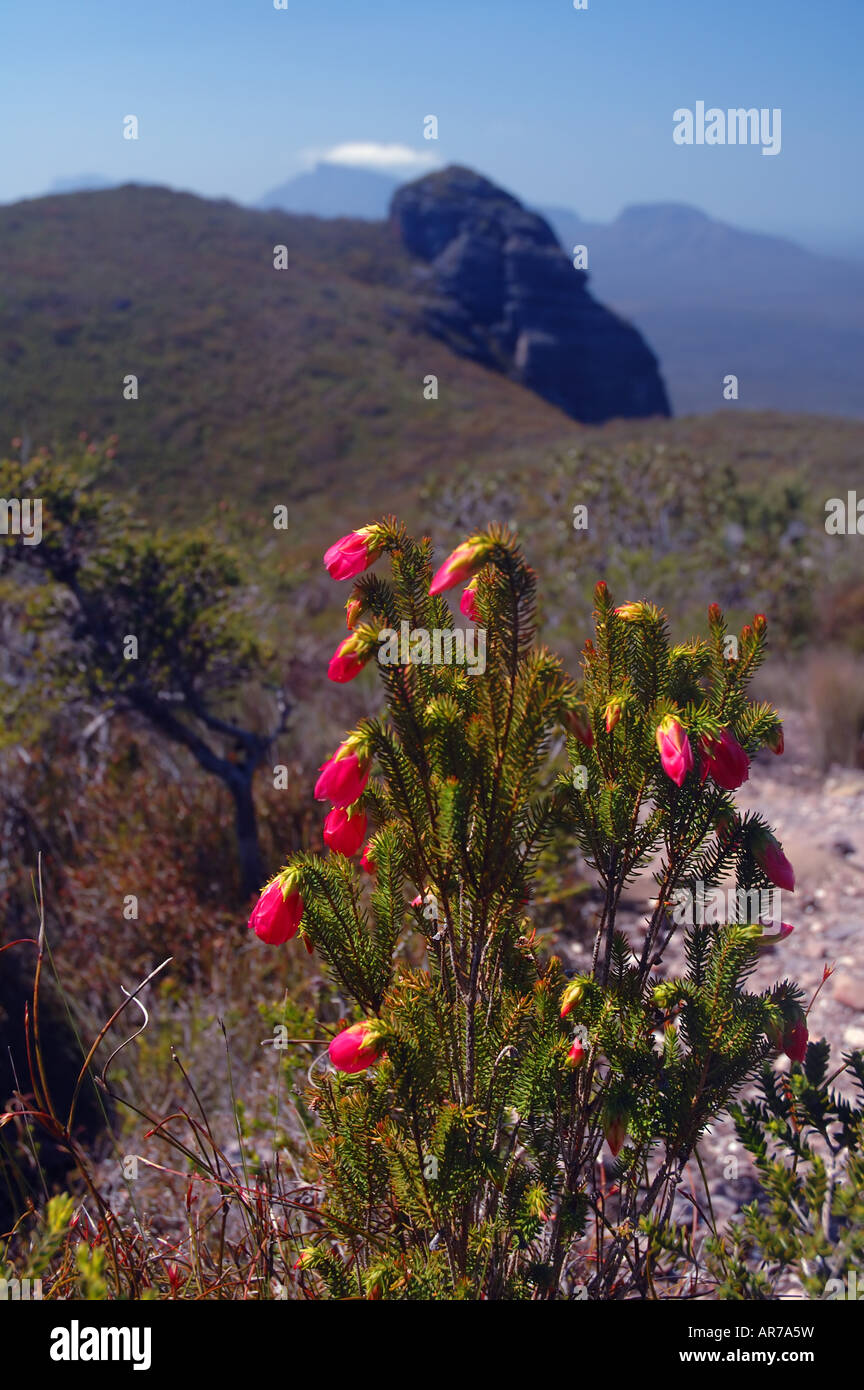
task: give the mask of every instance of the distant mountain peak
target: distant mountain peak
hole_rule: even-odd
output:
[[[539,244],[559,249],[555,234],[543,217],[524,208],[517,198],[485,177],[464,166],[449,166],[404,185],[394,193],[390,218],[397,223],[404,245],[412,254],[426,260],[433,260],[462,232],[482,233],[499,239],[519,235]]]
[[[818,255],[783,237],[739,227],[689,204],[671,201],[628,205],[612,222],[589,222],[559,207],[541,209],[566,247],[585,246],[592,285],[603,300],[643,329],[659,353],[677,412],[716,410],[725,376],[734,371],[742,384],[741,398],[751,408],[791,409],[864,415],[861,366],[864,361],[864,275],[860,266]]]
[[[263,196],[255,205],[262,209],[277,209],[299,215],[310,215],[322,217],[350,217],[378,221],[386,218],[390,200],[398,184],[396,180],[385,174],[360,167],[321,160],[312,169],[296,175]]]
[[[391,220],[408,252],[431,265],[423,286],[425,327],[455,351],[506,374],[581,422],[598,423],[611,418],[670,414],[668,401],[654,356],[636,330],[597,303],[586,289],[587,275],[573,268],[546,220],[486,178],[461,166],[450,166],[399,188],[392,199]]]
[[[107,177],[97,173],[83,173],[79,175],[59,177],[55,179],[48,190],[48,194],[64,194],[91,191],[101,191],[118,186],[118,180]]]
[[[418,178],[405,186],[428,194],[443,202],[452,199],[483,199],[517,208],[523,207],[517,198],[485,176],[467,166],[450,165],[441,169],[435,170]]]
[[[690,204],[674,202],[659,202],[632,204],[624,207],[615,221],[620,224],[656,223],[671,224],[685,224],[708,223],[714,221],[702,209]]]

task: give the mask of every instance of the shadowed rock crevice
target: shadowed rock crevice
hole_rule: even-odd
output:
[[[656,359],[638,331],[594,300],[586,288],[587,273],[574,269],[547,222],[497,186],[468,169],[453,166],[398,189],[391,204],[391,220],[408,252],[427,264],[420,279],[425,328],[458,353],[509,376],[582,423],[598,423],[614,417],[668,416],[671,411]]]

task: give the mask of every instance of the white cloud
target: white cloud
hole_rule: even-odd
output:
[[[383,171],[406,169],[423,169],[433,167],[440,163],[439,157],[430,151],[416,150],[406,145],[394,143],[387,144],[372,142],[346,142],[325,150],[307,151],[306,156],[312,162],[319,161]]]

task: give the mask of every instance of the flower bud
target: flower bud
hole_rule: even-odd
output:
[[[383,1053],[380,1023],[368,1021],[363,1021],[347,1028],[338,1033],[331,1041],[328,1049],[330,1060],[335,1069],[350,1074],[362,1071],[378,1060]]]
[[[330,850],[351,858],[356,854],[365,836],[367,827],[367,817],[364,811],[357,807],[335,807],[329,813],[324,823],[323,838]]]
[[[754,858],[774,885],[786,891],[794,892],[795,880],[793,867],[785,855],[779,842],[767,829],[758,827],[751,830],[750,843]]]
[[[564,709],[562,718],[567,730],[585,746],[591,748],[594,743],[594,736],[589,717],[587,707],[583,703]]]
[[[749,776],[750,761],[744,750],[727,728],[723,728],[717,737],[705,734],[700,741],[700,749],[703,761],[702,772],[702,781],[709,774],[718,786],[730,791],[738,789]]]
[[[476,591],[474,587],[468,586],[463,592],[460,602],[460,610],[471,622],[480,622],[480,615],[476,600]]]
[[[611,733],[619,722],[622,712],[622,705],[619,699],[613,699],[608,702],[605,711],[605,725],[607,733]]]
[[[740,928],[742,935],[750,939],[762,949],[770,948],[783,941],[793,933],[794,925],[781,923],[778,931],[773,933],[769,932],[759,923],[745,925]]]
[[[772,729],[766,737],[766,744],[772,751],[776,755],[782,755],[784,751],[784,733],[782,724],[778,722]]]
[[[381,552],[384,546],[385,534],[379,525],[371,525],[349,533],[341,538],[324,553],[324,564],[333,579],[344,580],[355,577],[371,565]]]
[[[375,650],[377,638],[372,629],[365,627],[355,630],[340,643],[328,666],[328,675],[331,680],[340,683],[345,683],[355,678],[363,669]]]
[[[472,577],[486,562],[495,544],[487,535],[475,535],[455,549],[434,576],[429,591],[430,596],[434,596],[447,590]]]
[[[343,742],[332,757],[320,766],[320,774],[315,786],[314,795],[317,800],[330,800],[334,806],[344,808],[358,800],[366,787],[371,767],[371,754],[367,736],[359,733],[354,733]]]
[[[794,1022],[785,1029],[783,1039],[783,1050],[791,1061],[803,1064],[806,1059],[809,1037],[806,1019],[802,1017],[802,1019]]]
[[[580,1003],[584,995],[585,981],[577,978],[567,984],[562,995],[560,1013],[561,1018],[566,1017],[576,1005]]]
[[[265,944],[278,945],[284,944],[296,934],[302,917],[303,901],[298,890],[299,876],[295,869],[289,868],[272,879],[262,892],[249,918],[248,926]]]
[[[567,1064],[572,1067],[576,1067],[584,1061],[586,1053],[582,1042],[579,1038],[575,1038],[569,1050],[567,1057]]]
[[[636,621],[645,615],[645,605],[639,602],[633,602],[631,601],[616,607],[613,612],[624,621]]]
[[[787,999],[771,1000],[774,1005],[774,1019],[766,1027],[766,1034],[776,1054],[784,1053],[794,1062],[801,1063],[805,1061],[809,1037],[806,1013],[799,1002]]]
[[[612,611],[625,622],[644,622],[659,623],[664,613],[654,604],[644,600],[636,602],[629,602],[618,606]]]
[[[656,730],[656,740],[663,769],[680,789],[687,774],[693,767],[693,754],[687,734],[679,721],[670,714],[661,721]]]
[[[602,1121],[604,1135],[611,1151],[613,1156],[617,1156],[626,1139],[629,1120],[629,1114],[622,1100],[609,1100],[604,1107]]]

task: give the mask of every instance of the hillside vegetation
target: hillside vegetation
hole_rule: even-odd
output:
[[[0,331],[4,368],[0,439],[29,435],[36,444],[61,442],[80,432],[122,435],[125,486],[140,489],[144,508],[158,501],[158,513],[190,519],[219,504],[296,505],[314,494],[332,501],[347,484],[371,498],[416,478],[431,466],[522,444],[533,449],[572,431],[565,417],[516,385],[462,360],[421,332],[416,321],[412,263],[383,226],[252,211],[158,188],[129,186],[122,189],[35,200],[0,209]],[[440,401],[424,401],[423,380],[432,373],[440,380]],[[128,373],[139,379],[139,399],[123,400],[123,382]],[[287,269],[274,270],[274,246],[287,246]]]
[[[734,405],[711,416],[580,426],[524,388],[449,351],[421,329],[418,307],[422,273],[385,224],[309,218],[247,209],[154,187],[128,187],[35,200],[0,209],[0,339],[4,362],[0,439],[63,450],[77,434],[121,436],[110,485],[129,494],[138,512],[162,523],[201,523],[242,544],[252,571],[265,581],[271,598],[300,602],[311,631],[325,600],[319,554],[332,537],[385,510],[400,510],[412,527],[434,530],[444,545],[463,528],[495,516],[515,522],[534,555],[551,562],[544,601],[551,626],[581,628],[597,573],[637,588],[666,574],[670,588],[686,579],[694,611],[722,580],[722,597],[736,613],[750,575],[760,573],[761,594],[793,637],[806,638],[813,624],[813,593],[844,591],[839,641],[854,637],[856,540],[824,533],[824,502],[856,485],[864,425],[830,418],[748,413]],[[139,379],[139,399],[123,400],[123,380],[131,372]],[[573,530],[573,507],[588,505],[588,530]],[[273,530],[273,507],[289,510],[288,532]],[[274,270],[273,247],[287,247],[287,269]],[[438,400],[424,398],[424,378],[437,376]]]

